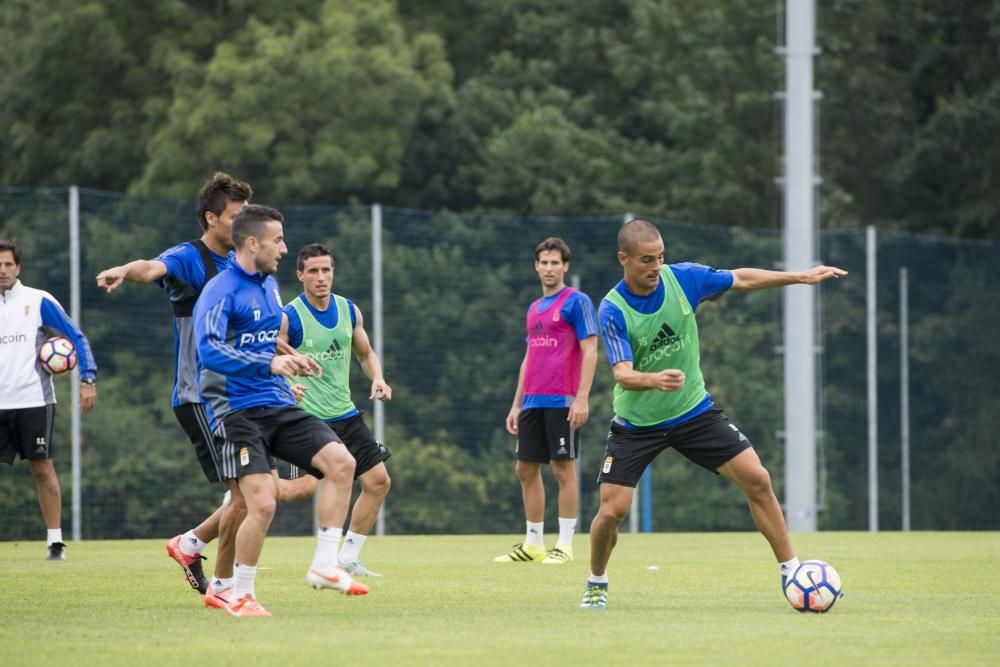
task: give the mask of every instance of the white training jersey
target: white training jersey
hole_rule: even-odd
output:
[[[17,281],[13,287],[0,297],[0,410],[40,407],[56,402],[52,378],[42,367],[37,357],[37,351],[46,339],[55,335],[62,335],[72,341],[76,350],[82,378],[96,378],[96,366],[89,344],[77,326],[72,322],[56,299],[45,291],[28,287]]]

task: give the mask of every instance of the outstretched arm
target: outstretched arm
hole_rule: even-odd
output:
[[[97,285],[110,293],[121,285],[123,281],[148,283],[164,277],[168,271],[165,263],[159,260],[149,260],[139,259],[124,265],[108,268],[98,274],[97,279]]]
[[[766,289],[798,284],[812,285],[832,278],[836,279],[847,275],[846,271],[840,268],[821,265],[803,272],[787,272],[753,268],[741,268],[732,270],[733,279],[732,290],[741,291],[749,291]]]

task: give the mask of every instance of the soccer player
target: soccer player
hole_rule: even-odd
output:
[[[527,562],[540,561],[544,564],[561,564],[573,560],[572,542],[578,513],[579,493],[574,461],[579,455],[579,431],[589,418],[589,394],[594,376],[597,354],[597,329],[592,302],[586,294],[565,285],[564,280],[570,265],[571,250],[562,239],[549,237],[535,248],[535,268],[541,282],[542,296],[529,306],[526,318],[526,351],[521,365],[512,406],[506,419],[507,431],[518,437],[515,470],[521,484],[526,523],[525,541],[515,545],[511,552],[495,558],[495,562]],[[558,504],[559,536],[554,547],[546,553],[543,537],[545,494],[541,471],[541,464],[550,465],[559,487]]]
[[[350,525],[339,554],[340,565],[353,576],[383,576],[368,569],[360,560],[360,554],[390,487],[390,479],[384,462],[390,455],[388,449],[374,438],[350,396],[349,376],[352,353],[358,360],[364,373],[371,381],[370,400],[391,400],[392,389],[384,380],[380,361],[370,343],[360,309],[348,299],[333,293],[334,263],[330,249],[314,242],[301,248],[297,258],[297,276],[304,288],[304,292],[284,308],[288,320],[287,341],[299,352],[317,361],[322,368],[322,375],[301,379],[307,390],[301,404],[304,410],[324,421],[340,438],[356,461],[354,476],[360,483],[361,492],[352,510]],[[324,539],[340,539],[341,525],[329,527]]]
[[[276,355],[276,344],[284,319],[278,284],[272,276],[287,250],[283,234],[283,216],[276,209],[248,204],[233,220],[232,237],[236,251],[235,259],[207,284],[194,309],[194,325],[201,370],[201,390],[218,447],[220,475],[227,480],[237,480],[248,511],[237,532],[233,595],[226,611],[233,616],[271,616],[256,598],[255,583],[258,561],[279,496],[273,472],[275,456],[324,479],[317,505],[319,525],[317,547],[305,580],[314,588],[331,588],[352,596],[368,593],[368,587],[354,580],[337,562],[338,539],[330,539],[334,529],[345,524],[356,462],[338,438],[323,422],[298,408],[284,376],[311,375],[313,362],[302,355]]]
[[[748,439],[713,402],[706,389],[700,366],[699,341],[695,313],[700,302],[729,290],[750,291],[800,284],[811,285],[847,274],[837,267],[818,266],[803,272],[782,272],[751,268],[719,270],[692,263],[664,265],[664,243],[656,227],[644,220],[634,220],[622,226],[618,236],[618,258],[625,276],[601,301],[598,318],[616,383],[613,401],[614,415],[599,473],[600,507],[591,525],[591,564],[586,589],[580,606],[584,609],[603,609],[607,606],[608,578],[606,567],[618,537],[618,528],[629,509],[636,484],[647,465],[662,451],[670,446],[695,463],[734,482],[746,495],[754,522],[768,542],[778,562],[783,582],[798,566],[782,511],[773,491],[770,477]]]
[[[200,392],[192,316],[194,305],[208,280],[228,265],[233,247],[231,229],[234,217],[247,203],[253,193],[250,185],[218,171],[202,185],[196,199],[196,217],[202,231],[201,238],[172,246],[152,260],[140,259],[102,271],[97,277],[97,285],[111,293],[125,282],[154,283],[165,289],[174,316],[175,350],[175,372],[172,403],[175,416],[191,441],[206,478],[213,483],[221,481],[217,465],[218,458]],[[245,505],[235,482],[229,482],[232,502],[223,504],[198,526],[167,541],[167,552],[182,568],[190,585],[204,595],[205,606],[224,609],[232,587],[235,533],[245,513]],[[282,500],[291,500],[311,495],[317,481],[308,475],[292,483],[282,482]],[[203,573],[201,551],[217,536],[219,540],[213,580],[209,583]]]
[[[56,400],[52,377],[42,368],[37,351],[47,338],[59,334],[73,341],[80,366],[80,408],[88,413],[96,403],[96,365],[89,343],[79,328],[72,322],[56,299],[45,291],[25,286],[19,280],[22,263],[21,249],[12,241],[0,240],[0,381],[0,460],[12,466],[16,454],[26,461],[35,481],[40,508],[47,528],[47,560],[65,560],[65,548],[61,528],[61,490],[53,462],[53,444],[51,440]]]

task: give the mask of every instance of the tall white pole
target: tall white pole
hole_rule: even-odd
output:
[[[380,204],[373,204],[371,212],[372,271],[373,316],[373,344],[374,350],[380,361],[384,364],[385,358],[383,352],[383,278],[382,211]],[[374,405],[375,437],[377,441],[384,442],[385,436],[385,424],[384,403],[380,400],[375,400]],[[381,536],[385,534],[384,505],[379,512],[376,523],[376,535]]]
[[[802,271],[815,264],[815,190],[817,182],[814,160],[814,120],[813,59],[817,52],[815,45],[815,0],[786,0],[786,89],[784,97],[784,268],[788,271]],[[792,286],[783,289],[784,311],[783,336],[784,364],[785,507],[790,530],[795,531],[815,531],[817,526],[816,507],[816,356],[815,287]]]
[[[71,467],[72,489],[71,503],[72,525],[72,538],[75,542],[82,539],[82,523],[81,519],[82,505],[81,482],[82,484],[81,446],[80,375],[78,366],[72,373],[70,408],[71,412]],[[80,278],[80,269],[79,187],[74,185],[69,190],[70,281],[70,317],[82,329],[81,315]]]
[[[906,267],[900,267],[900,274],[900,399],[901,439],[901,481],[902,531],[909,531],[911,527],[910,498],[910,403],[909,342],[908,281],[908,272]]]
[[[866,229],[866,328],[867,350],[867,401],[868,423],[868,484],[869,506],[869,531],[878,532],[878,447],[877,436],[878,430],[877,395],[877,311],[876,274],[877,270],[876,255],[876,228],[869,225]]]

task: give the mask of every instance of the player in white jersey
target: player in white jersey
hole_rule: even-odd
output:
[[[38,360],[38,349],[47,338],[56,335],[64,336],[74,343],[80,366],[80,401],[82,410],[87,413],[96,403],[96,366],[88,341],[78,327],[72,322],[56,299],[48,292],[23,285],[19,279],[22,258],[20,248],[12,241],[0,240],[0,369],[4,369],[0,376],[0,461],[12,465],[17,455],[26,460],[36,484],[40,508],[47,528],[48,560],[65,560],[65,550],[61,529],[61,489],[52,459],[53,449],[51,439],[56,399],[52,379]]]

